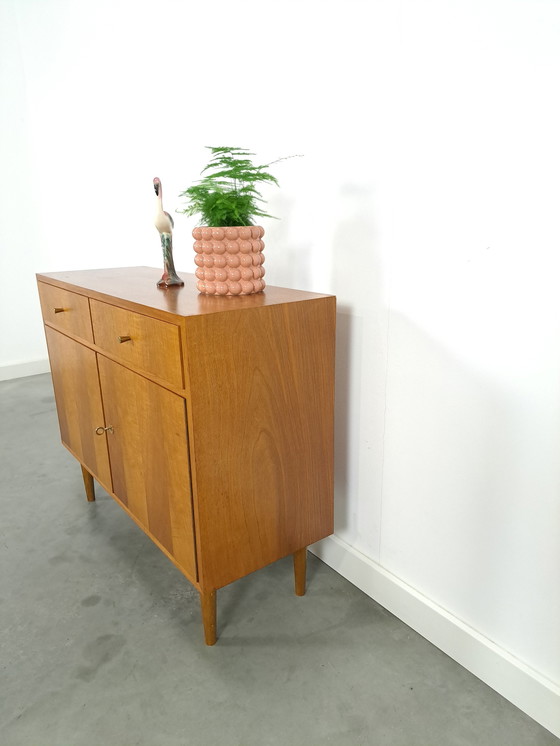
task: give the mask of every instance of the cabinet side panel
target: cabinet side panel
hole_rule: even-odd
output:
[[[103,485],[111,489],[111,479],[106,438],[95,434],[95,427],[104,426],[104,416],[101,398],[96,359],[94,352],[53,329],[45,328],[62,441]]]
[[[187,346],[193,431],[195,502],[200,534],[202,585],[220,587],[332,533],[333,529],[333,450],[335,297],[326,298],[248,310],[236,310],[187,320]]]

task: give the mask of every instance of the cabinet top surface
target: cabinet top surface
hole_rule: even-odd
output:
[[[156,284],[162,273],[161,269],[146,267],[125,267],[120,268],[85,270],[37,274],[38,281],[46,282],[84,294],[95,296],[108,300],[117,299],[180,316],[189,316],[274,305],[330,297],[327,295],[276,287],[267,285],[263,292],[245,296],[208,296],[198,292],[194,274],[178,273],[186,284],[182,287],[158,288]]]

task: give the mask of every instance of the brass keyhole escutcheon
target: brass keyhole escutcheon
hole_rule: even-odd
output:
[[[103,427],[104,426],[100,426],[95,429],[95,434],[99,435],[100,436],[107,432],[114,433],[113,426]]]

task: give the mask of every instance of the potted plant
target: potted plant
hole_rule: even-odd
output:
[[[261,204],[265,202],[256,187],[262,183],[271,183],[278,185],[277,179],[266,170],[275,162],[255,166],[249,157],[255,155],[243,148],[231,147],[209,147],[211,154],[210,163],[202,170],[203,178],[180,194],[188,200],[184,209],[177,211],[189,216],[199,215],[201,225],[193,230],[197,284],[198,291],[213,295],[245,295],[262,291],[265,287],[263,243],[264,227],[253,224],[256,217],[273,217],[262,210]]]

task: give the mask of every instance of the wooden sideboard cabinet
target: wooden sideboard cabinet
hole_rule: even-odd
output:
[[[62,442],[81,464],[87,500],[95,500],[94,477],[199,591],[206,644],[216,642],[216,590],[287,555],[293,554],[296,594],[305,593],[306,546],[333,533],[333,430],[335,326],[335,297],[272,287],[259,294],[240,297],[217,297],[198,294],[194,275],[183,275],[184,287],[156,288],[161,270],[144,267],[37,274]]]

